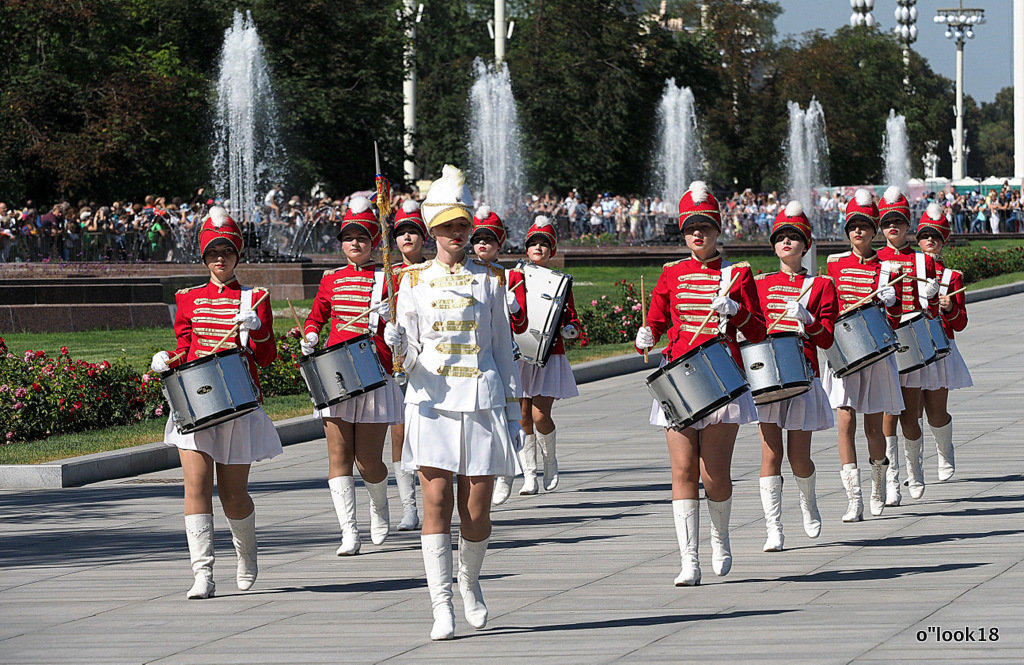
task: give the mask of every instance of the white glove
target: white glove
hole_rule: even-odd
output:
[[[386,344],[394,350],[397,355],[405,355],[408,349],[408,342],[405,329],[400,324],[389,322],[386,325],[383,334],[383,338]]]
[[[232,322],[239,324],[240,329],[244,329],[252,331],[257,331],[262,327],[262,323],[255,310],[250,309],[243,312],[240,312],[233,317]]]
[[[562,328],[561,333],[564,339],[572,340],[579,337],[579,329],[572,324],[568,324]]]
[[[727,296],[721,295],[715,297],[711,303],[711,308],[717,312],[722,316],[730,317],[736,314],[739,309],[739,304]]]
[[[879,288],[877,295],[886,307],[891,307],[897,303],[897,293],[895,288],[890,285],[886,285]]]
[[[160,351],[153,356],[151,366],[152,371],[162,373],[169,371],[170,369],[168,362],[170,358],[170,354],[165,351]]]
[[[316,347],[319,341],[319,335],[315,332],[308,332],[300,341],[300,348],[303,355],[307,356],[312,354],[316,351]]]
[[[922,288],[922,294],[928,300],[935,298],[939,292],[939,284],[937,280],[933,279],[928,279],[924,284]]]
[[[518,313],[522,309],[516,297],[515,292],[511,291],[507,291],[505,297],[508,308],[510,313],[514,315]]]
[[[377,307],[377,311],[382,319],[389,320],[391,317],[390,302],[388,298],[384,298]]]
[[[792,300],[787,302],[786,307],[786,312],[787,316],[794,318],[802,324],[806,326],[812,324],[815,320],[814,316],[806,309],[806,307],[797,300]]]
[[[649,349],[654,347],[655,341],[652,329],[648,326],[643,326],[638,329],[635,341],[636,347],[640,349]]]

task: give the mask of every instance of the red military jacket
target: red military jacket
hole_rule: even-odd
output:
[[[805,356],[810,363],[816,376],[820,376],[818,362],[817,348],[828,349],[833,345],[834,324],[838,314],[838,295],[830,277],[822,276],[815,279],[810,291],[801,301],[816,320],[804,328],[803,348]],[[787,302],[798,297],[811,277],[805,274],[793,274],[780,271],[773,273],[757,275],[755,281],[760,305],[768,326],[785,312]],[[768,334],[798,331],[799,325],[796,319],[783,315]]]
[[[865,259],[852,250],[828,256],[827,271],[833,282],[837,292],[839,303],[839,314],[873,292],[878,288],[881,263],[878,252]],[[886,309],[887,316],[893,325],[897,324],[903,309],[898,298],[896,303],[891,307]]]
[[[518,334],[526,332],[528,325],[526,291],[524,283],[525,281],[522,271],[509,269],[505,271],[508,290],[514,293],[520,309],[516,314],[510,314],[510,322],[513,333]]]
[[[373,304],[387,296],[384,292],[386,281],[382,271],[373,264],[357,266],[350,263],[344,267],[324,272],[311,311],[304,324],[303,333],[315,332],[319,334],[325,324],[329,325],[328,346],[344,342],[367,333],[373,338],[381,365],[390,369],[392,361],[391,350],[383,341],[383,331],[386,321],[375,313],[364,316],[347,330],[339,330]]]
[[[234,326],[232,319],[240,312],[242,287],[236,278],[221,286],[211,283],[181,290],[176,293],[177,306],[174,327],[178,345],[172,356],[185,352],[182,358],[169,364],[173,367],[209,355],[217,344]],[[243,347],[238,333],[222,345],[220,350],[241,348],[252,378],[262,401],[262,395],[259,389],[257,366],[266,367],[278,357],[273,331],[273,315],[270,301],[268,297],[254,309],[262,324],[260,330],[249,332],[247,344]],[[253,286],[251,303],[255,303],[267,290]]]
[[[922,310],[929,312],[931,316],[937,315],[938,303],[937,297],[927,302],[927,306],[923,306],[920,299],[922,283],[912,277],[933,279],[936,275],[935,263],[930,255],[914,250],[909,244],[898,250],[887,245],[878,250],[879,259],[888,264],[881,267],[882,276],[889,272],[888,282],[893,280],[901,271],[909,275],[895,287],[901,303],[902,315]]]
[[[952,308],[949,312],[939,309],[942,327],[949,339],[954,339],[954,333],[965,329],[968,321],[966,310],[966,304],[965,293],[959,293],[951,297]],[[963,276],[960,271],[945,268],[940,258],[934,257],[936,272],[939,276],[940,286],[940,296],[956,292],[964,287]]]
[[[691,339],[710,310],[710,304],[719,293],[723,269],[731,265],[729,281],[738,276],[727,295],[739,305],[737,313],[729,318],[724,331],[736,363],[743,366],[736,338],[737,331],[742,332],[747,340],[760,343],[765,337],[765,321],[759,302],[753,276],[748,265],[744,263],[732,265],[717,254],[706,262],[692,257],[666,264],[652,293],[647,322],[657,340],[667,331],[669,344],[663,352],[667,362],[680,357],[692,349],[718,336],[719,315],[714,312],[691,344]]]

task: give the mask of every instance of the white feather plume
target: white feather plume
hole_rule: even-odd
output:
[[[371,207],[371,203],[369,199],[363,196],[356,196],[351,198],[348,206],[351,213],[358,214],[366,211]]]
[[[901,198],[901,193],[898,187],[894,185],[890,185],[885,191],[882,198],[889,203],[895,203]]]
[[[490,216],[491,212],[490,207],[486,204],[482,204],[477,210],[475,216],[478,219],[483,220]]]
[[[805,213],[803,207],[799,200],[792,200],[787,205],[784,212],[787,217],[791,218],[801,216]]]
[[[410,214],[417,212],[420,208],[420,204],[416,200],[412,199],[407,199],[403,204],[402,208],[405,213]]]
[[[942,209],[938,204],[933,202],[928,205],[926,211],[927,216],[932,220],[937,221],[941,220],[945,217],[944,213]]]
[[[451,182],[456,185],[461,187],[465,182],[465,173],[456,166],[449,164],[445,164],[442,169],[442,175],[441,180]]]
[[[703,203],[708,198],[708,189],[706,183],[703,181],[698,180],[692,182],[689,189],[693,203],[698,204]]]
[[[546,216],[542,215],[538,215],[534,221],[534,227],[538,228],[542,228],[551,226],[551,220]]]
[[[861,188],[855,191],[855,200],[858,205],[864,207],[869,206],[872,202],[873,194],[867,189]]]
[[[219,228],[225,225],[229,219],[229,216],[225,208],[218,206],[212,206],[209,210],[209,217],[212,222],[214,227]]]

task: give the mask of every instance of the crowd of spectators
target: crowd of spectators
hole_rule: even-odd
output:
[[[116,201],[107,206],[82,200],[75,204],[65,201],[44,209],[29,201],[16,209],[0,201],[0,262],[59,261],[197,261],[197,230],[211,205],[229,205],[198,190],[189,199],[148,196],[138,203]],[[574,190],[563,197],[550,193],[526,195],[515,214],[531,219],[543,213],[554,221],[560,238],[568,241],[628,244],[681,241],[676,222],[675,202],[656,196],[621,195],[603,191],[589,198]],[[335,198],[320,193],[305,200],[297,194],[287,198],[280,186],[274,185],[242,225],[250,261],[340,251],[335,235],[349,197]],[[951,190],[922,195],[911,202],[915,220],[931,200],[943,204],[955,233],[1020,233],[1024,214],[1021,191],[1006,184],[983,195],[980,190],[958,194]],[[745,190],[720,195],[723,209],[723,239],[727,242],[760,242],[767,238],[776,213],[788,203],[785,193]],[[841,240],[847,196],[837,190],[817,196],[811,214],[819,240]],[[393,206],[401,206],[402,199],[416,194],[396,194]]]

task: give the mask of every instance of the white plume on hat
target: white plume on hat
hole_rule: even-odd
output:
[[[550,219],[544,215],[538,215],[534,220],[534,226],[538,228],[544,228],[542,227],[552,226]]]
[[[488,204],[483,204],[476,210],[475,217],[482,220],[490,216],[491,210]]]
[[[942,209],[938,204],[933,202],[928,205],[926,211],[927,216],[931,219],[937,221],[944,219],[945,215]]]
[[[407,214],[411,214],[417,212],[420,208],[420,204],[415,200],[410,198],[405,201],[402,206],[403,211]]]
[[[371,204],[370,200],[363,196],[355,196],[350,199],[348,207],[353,214],[356,214],[364,212],[370,208]]]
[[[786,217],[792,218],[800,216],[804,214],[803,206],[799,200],[794,199],[789,202],[784,210]]]
[[[473,198],[466,181],[466,176],[463,171],[452,165],[446,163],[442,170],[442,177],[432,183],[422,205],[422,212],[424,220],[428,228],[438,225],[459,217],[472,221]]]
[[[705,182],[700,180],[692,182],[689,187],[689,191],[691,194],[691,198],[694,204],[702,203],[707,199],[708,193],[708,188]]]
[[[867,188],[861,188],[855,191],[855,201],[860,206],[869,206],[872,202],[873,195]]]
[[[890,185],[885,191],[882,197],[886,202],[891,203],[895,203],[900,199],[901,195],[900,189],[894,185]]]
[[[214,227],[219,228],[226,224],[229,218],[229,216],[225,208],[218,206],[212,206],[209,210],[208,215]]]

